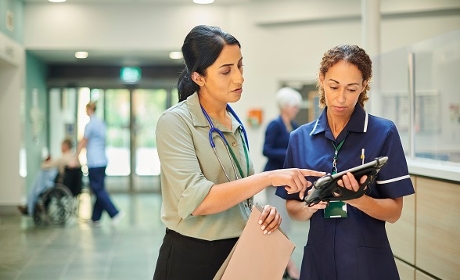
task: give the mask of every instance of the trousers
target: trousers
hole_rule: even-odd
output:
[[[106,167],[88,168],[88,174],[90,187],[96,198],[94,203],[92,217],[91,219],[94,221],[99,221],[104,210],[108,213],[111,218],[112,218],[119,213],[112,201],[108,193],[105,188],[105,171]]]
[[[166,233],[162,245],[161,245],[156,267],[153,278],[155,280],[212,280],[239,238],[224,239],[222,240],[209,241],[185,236],[166,228]]]

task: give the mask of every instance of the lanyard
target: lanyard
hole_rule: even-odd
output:
[[[332,174],[336,174],[337,172],[337,164],[338,154],[346,139],[346,137],[348,134],[347,132],[347,134],[343,140],[336,146],[334,141],[331,141],[333,146],[335,149],[332,165]]]

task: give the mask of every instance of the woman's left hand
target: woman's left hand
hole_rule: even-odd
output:
[[[342,176],[342,179],[338,181],[338,185],[347,189],[355,192],[359,190],[359,185],[364,183],[366,181],[367,177],[366,175],[362,176],[359,181],[360,181],[360,184],[358,184],[358,181],[357,181],[352,173],[349,172]]]
[[[263,234],[269,234],[275,230],[280,226],[282,219],[279,213],[275,207],[269,205],[265,205],[261,214],[259,218],[259,225],[261,226],[261,230],[265,233]]]

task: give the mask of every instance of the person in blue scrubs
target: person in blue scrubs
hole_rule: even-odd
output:
[[[265,138],[263,148],[263,155],[267,158],[267,162],[263,171],[282,169],[284,164],[290,133],[298,127],[298,123],[294,120],[298,113],[302,101],[302,97],[300,93],[294,89],[289,87],[283,87],[276,92],[276,102],[280,112],[278,117],[270,122],[267,127],[265,133]],[[276,207],[282,218],[282,229],[285,234],[289,235],[291,227],[291,220],[284,205],[284,200],[275,195],[276,186],[265,188],[268,204]],[[285,276],[291,279],[298,279],[300,275],[297,267],[291,258],[286,267]]]
[[[119,211],[115,206],[105,188],[105,172],[108,162],[106,154],[106,130],[105,123],[95,115],[96,107],[96,103],[91,102],[86,105],[86,113],[91,119],[85,127],[83,139],[80,142],[77,150],[77,154],[79,154],[84,146],[87,150],[86,154],[87,158],[88,174],[90,187],[96,198],[94,204],[91,219],[92,224],[96,226],[100,226],[100,221],[103,211],[106,211],[112,219],[112,225],[117,225],[125,215],[123,211]]]
[[[321,60],[317,84],[320,97],[320,105],[324,110],[318,119],[310,123],[303,125],[291,133],[284,167],[308,168],[333,174],[373,160],[381,156],[388,156],[388,162],[380,171],[375,181],[369,185],[364,195],[355,199],[330,203],[323,202],[309,207],[294,194],[289,194],[281,188],[277,189],[276,194],[287,200],[286,207],[291,217],[300,221],[310,221],[310,227],[301,267],[301,280],[312,279],[373,279],[399,279],[398,273],[385,228],[386,222],[395,223],[400,217],[403,205],[403,197],[414,193],[404,153],[396,126],[392,121],[368,114],[364,108],[372,75],[372,61],[363,49],[354,45],[339,45],[327,51]],[[366,176],[356,179],[348,172],[339,182],[340,186],[355,191],[359,189],[358,180],[363,183]],[[328,215],[330,207],[338,205],[343,204],[342,213],[338,215]]]

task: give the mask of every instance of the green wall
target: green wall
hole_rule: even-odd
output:
[[[46,82],[47,72],[47,65],[30,53],[26,52],[26,90],[24,98],[25,116],[25,125],[24,142],[27,156],[27,172],[26,185],[29,189],[38,172],[42,161],[42,147],[48,147],[48,124],[47,120],[48,104],[48,98]],[[37,94],[36,98],[36,106],[42,114],[43,127],[36,136],[33,129],[33,122],[31,112],[34,106],[34,100],[33,93],[36,89]]]
[[[4,34],[20,44],[23,44],[23,36],[24,38],[23,29],[24,21],[23,17],[24,13],[24,4],[22,0],[0,0],[0,32]],[[6,25],[6,17],[7,11],[13,12],[13,26],[14,26],[13,30],[9,30]]]

